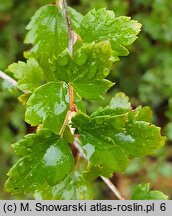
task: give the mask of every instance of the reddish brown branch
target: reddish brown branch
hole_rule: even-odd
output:
[[[69,84],[68,83],[69,91],[69,97],[70,107],[70,111],[76,111],[75,101],[74,96],[74,91],[73,87]]]

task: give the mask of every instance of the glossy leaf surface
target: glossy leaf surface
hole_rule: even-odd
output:
[[[115,15],[113,11],[107,10],[104,8],[96,11],[95,9],[94,9],[89,12],[84,16],[80,26],[78,29],[79,34],[80,34],[83,41],[89,43],[93,41],[100,42],[98,41],[110,40],[111,42],[113,51],[115,56],[119,56],[128,55],[128,51],[126,47],[130,45],[136,40],[137,36],[136,36],[140,31],[141,25],[136,21],[130,19],[130,17],[121,16],[119,17],[115,17]]]
[[[77,172],[74,172],[67,176],[63,181],[56,185],[52,187],[46,184],[44,185],[35,192],[35,198],[38,199],[52,199],[57,200],[55,199],[66,200],[85,200],[92,199],[92,192],[91,194],[89,183],[84,180],[81,173]]]
[[[161,136],[160,130],[161,129],[147,122],[141,121],[133,121],[135,122],[128,123],[124,129],[119,133],[114,135],[114,141],[131,157],[141,157],[143,156],[152,154],[156,152],[156,150],[163,146],[165,141],[165,138]]]
[[[141,108],[134,110],[136,111],[130,109],[130,105],[127,98],[124,94],[119,93],[112,99],[109,106],[104,108],[101,108],[90,116],[90,117],[81,113],[77,114],[73,119],[73,126],[79,129],[80,136],[80,140],[82,144],[82,147],[86,155],[93,165],[105,166],[104,167],[107,172],[108,167],[114,168],[114,171],[123,171],[126,167],[128,158],[141,157],[145,155],[148,155],[153,153],[164,144],[165,138],[161,134],[159,128],[149,123],[145,117],[149,110],[146,108]],[[119,96],[122,95],[120,102],[119,101]],[[117,167],[114,165],[117,164]],[[112,156],[114,159],[113,161]]]
[[[63,124],[66,114],[69,109],[69,99],[68,88],[67,84],[66,84],[62,82],[50,82],[36,89],[31,96],[27,102],[27,108],[25,116],[26,123],[27,122],[33,126],[36,126],[43,123],[43,126],[47,128],[52,129],[55,133],[59,132]]]
[[[29,32],[27,34],[24,42],[27,44],[32,44],[33,48],[24,54],[27,58],[31,56],[35,58],[40,60],[43,64],[48,63],[48,58],[50,58],[54,55],[58,55],[59,54],[67,47],[68,39],[67,33],[67,29],[64,16],[63,17],[63,13],[60,8],[54,5],[46,5],[37,10],[35,14],[26,28]]]
[[[122,122],[124,119],[122,118],[118,119],[114,119],[114,125],[111,124],[108,117],[107,118],[92,118],[92,119],[87,116],[82,114],[83,113],[79,113],[73,119],[74,127],[76,127],[79,129],[80,139],[81,144],[83,150],[86,155],[87,159],[91,162],[91,164],[100,168],[100,173],[105,176],[109,176],[114,172],[123,172],[128,164],[128,159],[126,155],[122,149],[118,147],[114,141],[109,137],[104,134],[106,126],[106,130],[113,130],[113,129],[117,131],[122,127]]]
[[[32,192],[42,185],[46,182],[52,186],[63,180],[68,174],[72,172],[74,165],[74,159],[71,151],[67,143],[61,138],[57,135],[53,134],[51,130],[40,130],[37,134],[32,134],[26,135],[24,139],[14,144],[13,147],[15,151],[21,158],[13,167],[8,174],[9,178],[6,183],[6,190],[13,194],[22,193],[26,194]]]
[[[109,81],[104,79],[109,74],[112,63],[116,60],[112,56],[111,46],[109,42],[105,41],[106,42],[101,42],[97,44],[93,43],[85,45],[75,51],[74,56],[75,57],[71,57],[67,50],[66,50],[54,60],[53,65],[54,69],[54,73],[57,79],[61,81],[69,82],[73,85],[74,89],[78,92],[80,96],[90,100],[91,99],[96,99],[101,97],[101,95],[105,93],[113,84],[113,83]]]

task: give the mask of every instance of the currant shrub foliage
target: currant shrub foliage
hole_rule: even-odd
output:
[[[109,105],[100,108],[89,116],[85,113],[86,108],[82,100],[98,100],[115,84],[107,79],[113,63],[118,60],[120,56],[125,56],[129,54],[128,48],[136,39],[141,27],[139,23],[125,16],[115,17],[114,12],[106,9],[92,10],[83,16],[71,8],[67,8],[72,27],[75,32],[77,39],[73,46],[73,55],[68,51],[68,31],[64,14],[60,7],[53,5],[46,5],[39,9],[32,18],[27,27],[28,32],[25,39],[25,44],[32,44],[32,48],[24,54],[28,61],[15,63],[9,66],[8,69],[18,81],[18,88],[25,92],[19,99],[26,106],[25,121],[32,126],[38,126],[36,133],[27,135],[20,141],[12,145],[20,159],[11,169],[8,174],[9,177],[5,185],[7,191],[13,194],[33,194],[35,198],[50,199],[93,199],[90,182],[99,176],[111,177],[114,172],[124,172],[131,159],[152,154],[164,144],[165,138],[161,136],[160,129],[151,123],[152,119],[151,110],[147,107],[139,107],[132,109],[129,99],[124,93],[115,94]],[[80,145],[88,162],[87,167],[79,166],[80,160],[75,159],[70,146],[75,140],[75,134],[79,136]],[[76,110],[75,116],[66,124],[63,132],[61,132],[70,111],[71,96],[69,85],[73,87]],[[74,128],[76,134],[71,133],[70,128]],[[156,199],[163,198],[157,195]]]

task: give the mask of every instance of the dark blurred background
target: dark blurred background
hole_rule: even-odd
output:
[[[115,92],[122,91],[126,93],[131,99],[133,107],[140,105],[148,105],[152,108],[154,115],[154,123],[162,128],[162,133],[166,135],[168,139],[164,148],[158,151],[156,155],[151,156],[140,159],[136,159],[132,161],[124,174],[115,174],[112,180],[124,196],[129,199],[133,187],[137,184],[147,182],[151,182],[151,189],[157,189],[162,191],[172,199],[172,101],[172,0],[87,0],[74,0],[67,3],[85,15],[90,9],[94,8],[98,9],[104,7],[114,10],[116,16],[126,15],[138,20],[142,25],[142,30],[137,41],[131,46],[129,57],[122,57],[120,62],[115,63],[109,77],[110,80],[117,83],[108,93],[103,100],[92,103],[86,102],[88,107],[88,114],[98,108],[97,107],[106,105]],[[24,60],[22,52],[28,48],[23,43],[26,32],[25,27],[34,13],[39,7],[48,3],[55,3],[50,0],[0,0],[0,70],[5,71],[8,65],[19,60]],[[24,121],[24,108],[18,101],[19,91],[4,81],[0,80],[0,199],[16,199],[3,191],[3,186],[6,179],[6,174],[17,158],[12,150],[10,145],[23,137],[25,133],[31,133],[34,129],[29,127]],[[97,193],[95,199],[113,199],[113,196],[106,186],[100,181],[98,181],[97,188]],[[29,197],[20,197],[24,199]]]

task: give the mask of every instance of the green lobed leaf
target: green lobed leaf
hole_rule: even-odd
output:
[[[127,157],[121,148],[118,147],[115,143],[110,141],[110,139],[109,139],[105,137],[104,136],[104,140],[101,140],[96,137],[96,135],[94,135],[80,131],[81,135],[80,142],[81,140],[83,150],[86,155],[92,166],[94,165],[99,170],[99,174],[96,176],[104,175],[102,176],[111,177],[113,172],[123,172],[127,166],[129,161]],[[102,145],[103,147],[99,146]],[[105,138],[106,138],[106,142],[105,139]]]
[[[105,79],[102,80],[88,81],[85,82],[84,80],[79,83],[76,82],[73,86],[80,96],[88,100],[94,100],[101,99],[104,94],[114,85],[112,82]]]
[[[105,135],[111,137],[115,142],[119,146],[131,157],[139,157],[155,153],[155,151],[163,145],[166,139],[160,134],[160,128],[149,123],[152,121],[152,113],[149,107],[143,107],[139,106],[134,110],[132,110],[129,103],[127,103],[127,97],[119,92],[111,101],[109,106],[100,109],[91,115],[91,117],[96,117],[100,119],[100,116],[104,115],[108,115],[113,116],[127,113],[125,120],[125,124],[122,129],[118,134],[111,130],[113,129],[105,130]],[[118,104],[120,95],[121,97],[121,103]],[[112,124],[108,123],[107,127]]]
[[[161,134],[160,132],[160,128],[153,125],[147,122],[143,121],[133,121],[133,122],[126,124],[126,126],[122,131],[117,134],[114,134],[113,138],[115,142],[116,143],[132,158],[137,157],[141,157],[147,155],[154,154],[156,151],[158,149],[164,145],[165,139]]]
[[[119,115],[127,113],[131,110],[131,103],[129,102],[129,98],[124,93],[120,92],[116,94],[111,100],[109,106],[103,107],[105,108],[100,107],[98,110],[91,114],[91,117],[101,116],[108,115],[112,116],[117,115]]]
[[[126,96],[120,93],[115,96],[110,103],[110,105],[104,108],[101,108],[91,115],[90,117],[82,113],[78,113],[72,120],[74,127],[78,129],[80,135],[80,139],[82,147],[87,157],[94,166],[104,166],[105,176],[108,169],[115,169],[112,171],[118,171],[116,172],[124,171],[126,167],[128,158],[141,157],[147,155],[152,154],[164,144],[165,138],[161,134],[159,128],[149,123],[151,117],[151,113],[149,108],[145,107],[139,107],[135,110],[131,110],[129,102],[125,103],[128,101]],[[121,100],[119,100],[120,94],[121,96]],[[111,161],[109,164],[109,159]],[[118,167],[117,169],[116,164]]]
[[[157,190],[154,190],[150,191],[150,184],[148,183],[144,184],[141,184],[136,186],[133,191],[131,198],[133,200],[167,200],[168,198],[168,196],[167,196],[161,192]]]
[[[40,64],[46,66],[47,62],[48,64],[48,59],[52,57],[53,55],[57,55],[59,54],[67,47],[68,41],[66,22],[63,13],[60,8],[54,5],[46,5],[37,10],[30,22],[26,28],[29,32],[27,34],[24,42],[27,44],[32,44],[33,48],[25,53],[26,58],[27,57],[33,57],[37,59],[42,63]]]
[[[112,139],[104,134],[105,131],[115,129],[113,130],[119,131],[124,121],[125,115],[121,117],[115,117],[113,122],[113,126],[111,123],[111,119],[107,118],[100,119],[94,118],[88,118],[90,117],[84,114],[80,113],[79,112],[72,120],[74,127],[77,127],[79,131],[80,136],[80,140],[82,148],[88,160],[90,161],[92,165],[97,166],[101,175],[107,176],[111,176],[112,172],[123,172],[128,164],[128,159],[126,155],[122,149],[118,147]]]
[[[65,180],[56,185],[52,187],[51,187],[47,184],[45,184],[42,186],[37,190],[36,190],[34,195],[35,199],[57,200],[86,200],[91,199],[93,198],[93,194],[91,192],[89,183],[85,181],[83,177],[82,178],[82,173],[78,172],[73,172],[64,179]]]
[[[25,121],[33,126],[36,126],[43,123],[43,126],[47,128],[52,129],[55,133],[59,133],[60,130],[63,124],[66,114],[69,109],[69,98],[68,87],[66,83],[62,82],[50,82],[48,83],[43,85],[36,89],[30,97],[28,101],[27,102],[27,107],[25,115]]]
[[[42,68],[40,67],[38,62],[35,59],[32,58],[28,59],[26,63],[24,62],[19,61],[18,63],[14,63],[9,66],[8,69],[8,70],[14,74],[15,78],[19,79],[18,84],[19,89],[23,90],[24,91],[31,91],[31,92],[35,90],[35,88],[39,87],[40,85],[44,84],[45,80],[44,72]]]
[[[78,32],[81,36],[84,42],[90,43],[94,41],[98,42],[101,41],[110,40],[111,42],[113,51],[115,56],[121,56],[128,55],[128,51],[126,47],[130,46],[137,38],[136,34],[137,35],[140,31],[141,26],[138,22],[133,20],[129,17],[124,16],[116,17],[113,11],[107,10],[105,8],[97,10],[94,9],[87,13],[83,18],[79,28],[78,27]]]
[[[67,49],[54,59],[53,63],[55,67],[55,71],[54,72],[57,79],[68,82],[74,82],[79,80],[83,80],[102,79],[106,77],[107,77],[110,71],[112,64],[115,60],[112,56],[111,44],[107,41],[102,41],[104,42],[97,43],[93,42],[89,44],[83,44],[83,46],[75,50],[73,57],[70,55]]]
[[[115,97],[112,98],[110,102],[110,108],[115,109],[121,109],[130,110],[131,108],[131,103],[129,101],[129,97],[124,94],[125,93],[120,92],[116,94]]]
[[[71,56],[66,49],[62,54],[61,54],[54,59],[53,63],[54,73],[57,79],[61,81],[70,82],[74,89],[78,92],[80,96],[85,98],[89,100],[96,99],[100,98],[102,94],[104,94],[111,86],[112,88],[113,83],[109,81],[104,79],[109,73],[111,68],[112,64],[115,60],[112,56],[112,52],[110,43],[108,41],[104,41],[96,44],[94,43],[84,45],[78,49],[74,53],[74,57]]]
[[[34,191],[42,185],[47,182],[51,186],[58,184],[57,183],[62,181],[65,177],[71,173],[74,167],[74,159],[70,148],[66,142],[59,136],[54,134],[51,130],[44,129],[35,134],[30,134],[25,136],[25,138],[14,144],[13,143],[13,147],[15,151],[21,158],[11,169],[8,174],[9,177],[5,185],[6,190],[11,193],[14,194],[22,193],[26,194]]]
[[[36,89],[30,97],[26,104],[26,106],[25,121],[33,126],[36,126],[43,123],[43,127],[51,129],[54,133],[58,134],[59,133],[65,119],[65,117],[69,109],[69,95],[68,86],[66,83],[62,82],[50,82],[48,83],[43,85]],[[75,95],[75,102],[79,110],[82,110],[82,112],[85,112],[85,107],[77,93]]]

